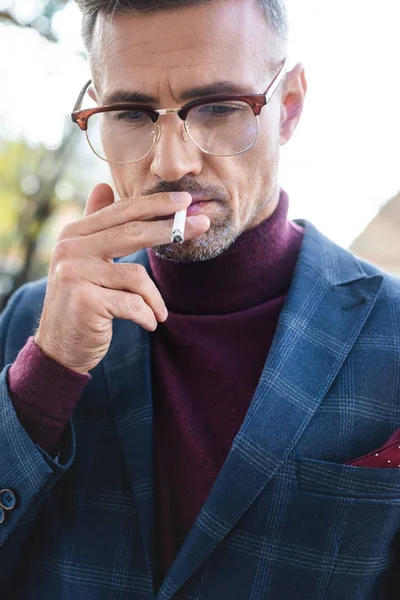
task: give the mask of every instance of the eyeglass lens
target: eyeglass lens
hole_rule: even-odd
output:
[[[258,131],[258,119],[249,105],[241,101],[227,101],[204,104],[193,108],[189,111],[185,124],[187,133],[195,144],[205,152],[222,156],[229,156],[243,152],[250,148],[257,139]],[[156,133],[156,126],[147,114],[141,111],[106,111],[91,116],[88,121],[87,137],[92,150],[101,158],[111,163],[127,164],[139,161],[149,153],[154,145]]]

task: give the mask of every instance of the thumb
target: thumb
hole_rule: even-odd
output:
[[[83,217],[86,217],[114,203],[114,193],[112,189],[108,184],[104,183],[100,183],[95,185],[92,189],[87,199],[84,211]]]

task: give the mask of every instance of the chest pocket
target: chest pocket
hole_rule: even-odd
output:
[[[299,458],[298,481],[299,489],[304,491],[356,499],[385,500],[400,500],[400,468],[373,468],[344,465],[305,458]]]

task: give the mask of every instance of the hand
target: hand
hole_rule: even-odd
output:
[[[190,194],[183,192],[178,194],[178,201],[172,200],[168,193],[137,197],[115,202],[112,188],[106,184],[98,184],[93,189],[88,198],[83,218],[66,226],[62,231],[52,257],[49,272],[47,289],[40,323],[34,339],[43,352],[64,366],[79,373],[86,373],[95,367],[107,353],[112,337],[112,322],[114,317],[131,320],[149,331],[155,331],[158,322],[165,321],[168,314],[165,304],[157,288],[143,266],[139,264],[113,263],[112,259],[129,255],[143,248],[170,243],[173,220],[157,220],[158,217],[170,215],[189,206],[191,202]],[[185,239],[192,239],[206,232],[211,224],[204,214],[187,220],[185,228]]]

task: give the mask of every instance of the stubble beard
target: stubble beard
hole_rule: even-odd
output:
[[[154,246],[153,249],[157,257],[179,263],[187,263],[207,261],[217,257],[228,249],[235,241],[241,232],[238,228],[232,213],[212,217],[210,228],[203,234],[197,238],[185,241],[181,244],[172,243],[164,245]]]
[[[183,242],[183,244],[178,244],[172,243],[153,247],[156,256],[168,260],[178,263],[190,263],[207,261],[217,257],[228,249],[256,218],[265,205],[269,203],[270,199],[268,197],[257,203],[251,214],[243,222],[238,224],[231,209],[227,215],[226,210],[212,218],[210,227],[206,233],[197,238]]]

